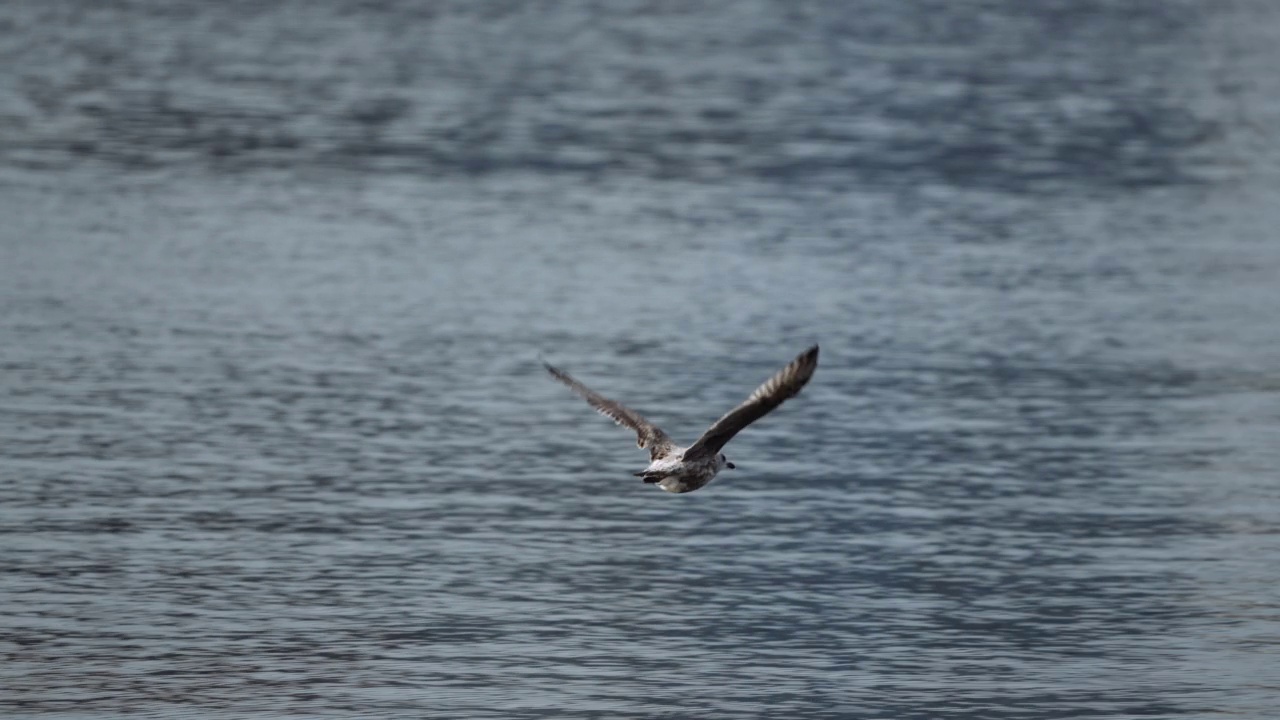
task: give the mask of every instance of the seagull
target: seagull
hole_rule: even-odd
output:
[[[814,344],[760,386],[742,403],[719,419],[688,448],[676,446],[665,432],[633,410],[590,389],[564,371],[544,362],[549,373],[583,398],[600,413],[613,419],[617,424],[626,426],[637,432],[637,446],[650,450],[651,462],[647,468],[633,475],[670,493],[685,493],[695,491],[712,481],[723,468],[736,469],[720,451],[736,434],[798,393],[809,381],[817,366],[819,347]]]

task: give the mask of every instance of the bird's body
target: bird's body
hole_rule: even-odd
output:
[[[694,491],[711,482],[724,467],[732,467],[722,454],[685,461],[684,455],[688,448],[673,448],[673,452],[668,456],[652,461],[647,469],[634,474],[648,483],[655,484],[663,490],[673,493],[682,493]]]
[[[564,372],[548,364],[546,368],[557,379],[583,397],[601,413],[636,431],[638,447],[650,449],[651,461],[649,467],[634,474],[670,493],[692,492],[711,482],[723,468],[736,468],[719,450],[740,431],[798,393],[808,382],[817,366],[819,348],[815,345],[803,353],[759,387],[748,399],[718,420],[696,441],[688,447],[679,447],[660,429],[632,410],[591,390]]]

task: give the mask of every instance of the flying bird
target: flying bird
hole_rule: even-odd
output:
[[[719,419],[692,444],[686,448],[677,446],[664,431],[633,410],[590,389],[564,371],[544,362],[551,375],[581,396],[596,410],[637,433],[637,445],[650,451],[651,461],[647,469],[633,474],[671,493],[691,492],[709,484],[723,468],[735,469],[720,450],[739,432],[800,392],[812,376],[817,366],[819,347],[814,345],[797,357],[760,386],[742,403]]]

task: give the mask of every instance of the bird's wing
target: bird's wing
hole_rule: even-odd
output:
[[[638,413],[590,389],[565,372],[549,364],[543,363],[551,375],[587,400],[589,404],[602,414],[611,418],[620,425],[624,425],[636,431],[637,435],[637,445],[641,448],[649,448],[652,461],[666,456],[676,447],[663,430],[651,423]]]
[[[742,403],[719,419],[692,445],[686,450],[683,457],[686,461],[716,454],[741,430],[762,417],[799,392],[811,378],[817,366],[819,347],[815,344],[761,385]]]

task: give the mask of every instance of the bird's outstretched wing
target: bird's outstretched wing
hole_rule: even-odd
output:
[[[649,448],[652,461],[666,456],[676,447],[663,430],[648,421],[638,413],[590,389],[565,372],[545,362],[543,363],[551,375],[587,400],[589,404],[602,414],[611,418],[620,425],[624,425],[636,431],[637,435],[637,445],[641,448]]]
[[[683,457],[687,461],[716,454],[740,431],[762,417],[799,392],[811,378],[817,366],[819,347],[814,345],[799,356],[756,389],[748,399],[715,422],[697,441],[686,450]]]

